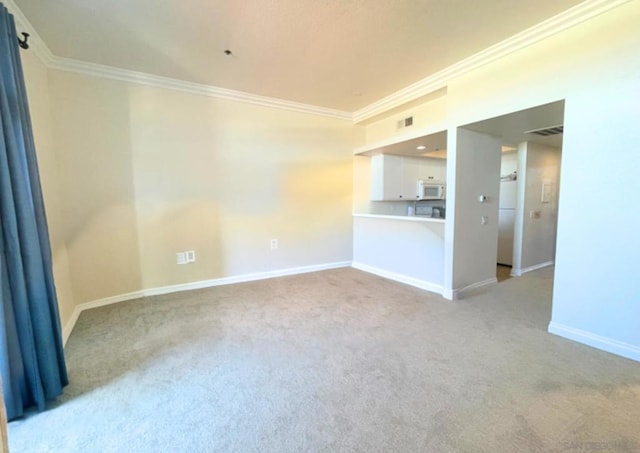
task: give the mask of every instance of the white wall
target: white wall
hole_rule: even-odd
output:
[[[139,264],[139,246],[133,177],[130,118],[127,91],[121,82],[107,81],[49,70],[49,85],[56,156],[58,161],[64,240],[68,247],[74,297],[77,304],[94,299],[126,293],[141,289],[142,275]]]
[[[443,284],[444,223],[427,221],[416,218],[401,219],[385,218],[373,218],[358,216],[354,218],[354,238],[353,259],[355,267],[408,283],[428,290],[441,293]]]
[[[445,122],[447,114],[447,99],[445,90],[441,97],[419,104],[384,117],[378,120],[367,123],[365,140],[367,144],[374,143],[394,136],[398,137],[406,134],[410,134],[426,126]],[[413,117],[413,122],[412,126],[404,128],[397,128],[397,122],[407,117]]]
[[[518,145],[518,201],[516,211],[516,221],[514,245],[514,260],[512,274],[517,276],[527,271],[554,263],[555,256],[560,166],[560,149],[531,142],[525,142]],[[550,191],[549,203],[542,203],[542,192],[543,184],[547,184]],[[539,217],[534,214],[538,212]]]
[[[639,92],[640,43],[640,1],[630,1],[619,7],[449,81],[446,98],[425,107],[425,123],[442,121],[451,132],[462,125],[558,100],[565,99],[565,130],[559,214],[552,332],[640,360],[639,306],[634,264],[640,251],[637,235],[637,212],[629,208],[640,188],[635,172],[640,154],[636,152],[638,107],[634,94]],[[124,84],[114,89],[108,82],[66,81],[62,79],[82,76],[60,75],[61,81],[51,95],[56,121],[53,126],[56,149],[66,154],[59,164],[61,181],[74,176],[84,182],[62,188],[60,197],[65,203],[99,201],[98,207],[63,208],[78,215],[68,220],[75,226],[66,237],[71,261],[82,263],[96,275],[82,275],[81,300],[114,294],[137,282],[163,280],[154,276],[133,275],[124,286],[103,287],[100,278],[116,281],[101,269],[116,273],[121,251],[134,262],[138,223],[144,231],[155,211],[145,211],[140,224],[135,214],[135,233],[127,229],[124,233],[100,226],[100,218],[108,225],[131,227],[131,186],[142,194],[155,185],[142,180],[139,186],[122,181],[114,197],[108,196],[113,182],[102,176],[100,166],[90,160],[95,157],[105,158],[106,171],[127,175],[152,171],[151,165],[128,169],[140,156],[140,143],[154,144],[139,127],[146,123],[137,86]],[[272,194],[275,186],[287,186],[291,192],[299,185],[284,183],[314,176],[315,161],[320,160],[321,174],[334,174],[338,183],[334,189],[308,190],[306,199],[317,199],[328,224],[334,221],[339,239],[334,243],[349,242],[344,233],[351,221],[343,213],[351,210],[350,185],[350,164],[337,159],[333,168],[321,159],[324,150],[313,145],[328,130],[345,154],[361,136],[346,121],[327,128],[313,119],[303,120],[282,116],[276,128],[259,135],[269,140],[266,152],[276,157],[292,131],[286,126],[290,119],[297,124],[293,147],[299,148],[303,156],[311,148],[308,172],[289,172],[292,153],[274,166],[282,171],[263,180]],[[454,275],[454,221],[460,210],[448,209],[445,236],[445,285],[464,284],[463,274]],[[396,117],[404,115],[395,113],[366,127],[368,142],[394,134]],[[292,221],[295,228],[304,229],[302,218],[309,214],[301,197],[289,216],[280,217],[282,231]],[[604,168],[616,168],[608,193],[591,197],[594,182],[600,182]],[[217,111],[228,112],[221,101],[203,102],[194,114],[198,119]],[[165,245],[191,231],[180,226],[174,231],[147,242]],[[240,245],[231,249],[231,262],[248,261],[252,248]],[[165,197],[157,211],[170,224],[179,211],[170,208],[172,204]],[[236,124],[231,130],[247,132],[221,144],[243,143],[251,137],[247,126]],[[191,126],[185,126],[178,146],[170,148],[176,153],[190,146]],[[318,253],[315,241],[323,235],[319,231],[298,240]],[[256,231],[260,236],[266,229],[250,228],[228,243],[236,244]],[[150,112],[149,124],[161,126],[164,113]],[[186,281],[201,275],[197,267],[180,277]],[[99,244],[91,244],[96,232],[110,239]],[[130,101],[136,130],[129,136]],[[449,187],[455,183],[455,170],[448,170]],[[218,153],[217,138],[210,138],[208,144]],[[80,130],[79,137],[73,138],[65,128]],[[73,94],[74,89],[89,96],[86,101]],[[246,195],[240,196],[238,205],[258,207],[244,202]],[[138,260],[149,260],[146,247],[139,246],[146,257]],[[159,103],[170,108],[175,104],[167,100]],[[260,222],[261,216],[242,220]],[[123,245],[113,238],[123,234]],[[594,207],[600,215],[596,220],[592,214]],[[175,184],[164,179],[156,184]],[[220,250],[226,260],[230,251]],[[279,208],[287,204],[276,198]],[[238,218],[229,224],[242,225]],[[255,150],[256,157],[261,155],[262,148]],[[273,113],[269,109],[260,119]],[[161,277],[166,271],[155,269]],[[189,95],[181,94],[179,103]],[[83,114],[95,121],[83,120]],[[74,280],[81,278],[72,271]]]
[[[352,152],[357,132],[348,121],[339,120],[143,87],[130,88],[131,146],[143,287],[150,288],[171,284],[337,262],[351,261]],[[196,250],[197,261],[193,265],[175,266],[175,251]],[[273,237],[280,242],[277,250],[270,250],[270,241]]]
[[[635,193],[640,192],[640,182],[635,174],[640,153],[635,152],[634,144],[638,143],[637,98],[640,69],[640,29],[637,25],[640,14],[640,1],[631,1],[519,51],[494,61],[449,82],[446,103],[447,107],[446,122],[450,130],[458,126],[560,100],[565,99],[565,130],[563,146],[556,260],[552,331],[573,339],[640,360],[639,295],[635,281],[634,263],[640,251],[637,235],[637,213],[629,207]],[[605,169],[616,168],[616,177],[605,194],[590,197],[594,183],[602,180]],[[453,255],[449,255],[451,235],[447,235],[445,247],[445,266],[452,269]],[[448,208],[446,231],[452,233],[454,217]],[[395,114],[386,119],[389,124],[395,122]],[[448,180],[450,188],[453,175],[449,172]],[[448,148],[452,147],[450,133]],[[599,216],[592,216],[595,208]]]
[[[61,238],[68,248],[74,298],[78,304],[148,289],[269,271],[352,261],[352,150],[363,138],[363,132],[349,121],[281,110],[65,72],[50,69],[48,76],[51,117],[60,186]],[[176,251],[196,251],[196,262],[188,265],[176,265]],[[280,241],[278,250],[270,250],[271,238]],[[44,179],[55,170],[44,168]]]
[[[52,114],[50,105],[49,84],[47,70],[32,52],[21,51],[21,56],[23,67],[38,163],[52,250],[53,270],[61,322],[63,326],[69,322],[75,307],[68,251],[64,233],[64,226],[65,220],[62,210],[61,182],[59,173],[58,160],[55,151],[53,136]]]
[[[603,81],[597,90],[585,90],[574,95],[566,104],[562,167],[553,311],[550,331],[640,361],[640,290],[638,284],[638,259],[640,255],[639,214],[637,196],[640,191],[638,172],[640,161],[638,146],[640,142],[640,104],[635,94],[640,93],[640,63],[635,70],[613,80]],[[594,191],[594,186],[604,189]]]
[[[448,298],[458,298],[469,287],[496,281],[497,240],[498,234],[498,209],[501,153],[501,138],[459,128],[455,131],[450,131],[448,138],[448,195],[446,203],[447,217],[445,248],[444,296]],[[481,203],[478,198],[481,194],[486,196],[486,201]],[[487,217],[487,223],[482,225],[481,218]]]

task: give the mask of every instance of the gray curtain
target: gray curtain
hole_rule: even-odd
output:
[[[34,406],[39,410],[44,410],[46,402],[59,396],[68,381],[64,357],[60,324],[52,272],[51,252],[22,69],[14,19],[0,2],[0,296],[1,300],[0,321],[0,365],[5,403],[9,420],[21,416],[26,408]]]

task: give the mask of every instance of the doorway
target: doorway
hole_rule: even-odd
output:
[[[500,188],[498,200],[498,231],[496,257],[496,280],[500,283],[534,270],[554,265],[555,255],[561,156],[564,118],[564,100],[551,103],[466,125],[465,129],[500,137],[502,144],[500,167]]]

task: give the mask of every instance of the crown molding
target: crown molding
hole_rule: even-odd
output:
[[[357,124],[394,109],[447,86],[452,80],[489,63],[563,31],[631,1],[632,0],[587,0],[532,27],[475,54],[352,113],[323,107],[300,103],[207,85],[190,82],[55,56],[48,47],[13,0],[2,0],[14,17],[19,28],[30,33],[30,47],[47,68],[179,91],[268,107],[352,121]]]
[[[534,26],[504,40],[398,91],[354,112],[353,117],[355,123],[359,123],[442,88],[446,87],[450,81],[489,63],[563,31],[626,3],[632,0],[587,0],[575,6]]]
[[[344,120],[353,120],[353,115],[349,112],[274,98],[202,84],[196,83],[108,66],[71,59],[56,57],[48,64],[48,68],[69,72],[161,88],[245,103],[278,109],[329,117]]]
[[[352,113],[329,108],[258,95],[249,93],[175,79],[67,58],[55,56],[13,0],[2,0],[11,14],[13,14],[19,30],[30,34],[29,41],[30,48],[47,68],[143,85],[234,101],[266,107],[352,121],[353,117]]]

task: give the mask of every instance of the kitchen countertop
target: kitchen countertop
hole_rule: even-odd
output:
[[[391,220],[396,220],[418,222],[426,222],[441,223],[445,223],[445,219],[441,218],[432,218],[432,217],[416,215],[412,216],[383,215],[369,214],[360,214],[354,213],[353,215],[354,217],[375,218]]]

